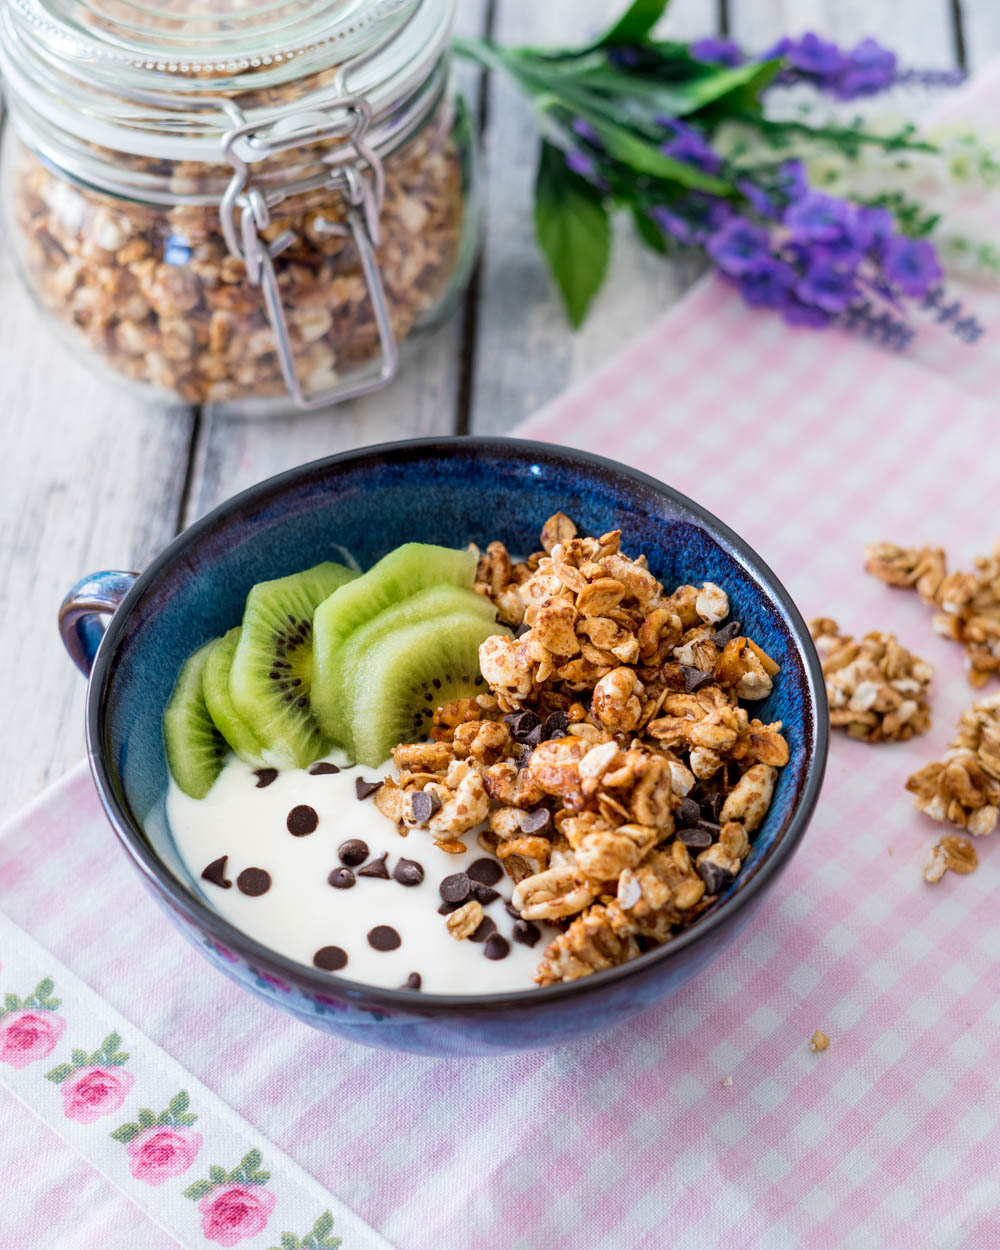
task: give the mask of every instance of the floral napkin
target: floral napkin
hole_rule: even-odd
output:
[[[956,646],[935,635],[918,597],[890,589],[863,573],[863,544],[877,540],[944,546],[960,568],[996,537],[995,407],[1000,347],[989,338],[972,347],[933,338],[906,360],[838,331],[792,330],[708,280],[624,353],[529,423],[524,435],[586,447],[639,466],[695,497],[748,538],[786,583],[806,615],[834,615],[847,630],[887,629],[935,665],[932,731],[907,743],[873,747],[838,737],[817,813],[800,850],[739,943],[676,997],[607,1034],[555,1050],[464,1062],[379,1053],[327,1038],[256,1000],[214,973],[143,895],[108,829],[85,771],[78,770],[0,832],[0,1180],[0,1245],[113,1250],[175,1246],[320,1247],[467,1250],[473,1245],[525,1250],[791,1250],[800,1246],[882,1250],[1000,1246],[995,1177],[999,1160],[1000,840],[978,839],[979,870],[926,885],[921,870],[940,829],[911,808],[905,777],[948,745],[956,716],[973,699]],[[816,1028],[831,1038],[822,1054],[807,1045]]]

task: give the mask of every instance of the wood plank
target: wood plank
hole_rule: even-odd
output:
[[[984,68],[990,61],[1000,56],[1000,7],[995,0],[960,0],[967,68],[973,73]]]
[[[505,432],[585,373],[606,360],[676,300],[703,270],[700,260],[664,261],[641,246],[627,220],[616,222],[613,256],[606,283],[581,331],[573,333],[535,245],[532,222],[532,190],[537,139],[533,117],[525,103],[493,75],[490,90],[490,116],[483,164],[487,223],[476,352],[471,427],[474,432]],[[496,38],[509,44],[566,44],[605,27],[624,6],[617,0],[587,0],[574,5],[569,23],[565,5],[528,3],[524,0],[500,0]],[[662,33],[690,39],[716,30],[717,15],[714,0],[674,0]]]
[[[763,50],[783,35],[798,35],[811,30],[824,37],[852,45],[868,35],[894,49],[903,64],[923,68],[950,68],[956,63],[949,0],[907,0],[904,7],[896,0],[729,0],[729,23],[732,37],[751,51]]]
[[[184,519],[186,525],[233,493],[258,480],[302,462],[354,447],[411,436],[454,433],[457,427],[459,398],[462,386],[462,351],[465,329],[465,304],[461,300],[447,320],[404,344],[398,377],[389,387],[370,396],[312,414],[272,420],[245,420],[223,416],[211,406],[205,409],[193,468],[192,487]],[[487,18],[488,0],[460,0],[457,27],[463,34],[482,33]],[[458,80],[475,117],[478,106],[479,74],[461,66]]]
[[[141,568],[173,535],[186,467],[192,420],[189,412],[156,410],[122,394],[113,384],[92,374],[58,343],[16,278],[9,248],[0,255],[0,439],[0,583],[4,588],[6,610],[0,619],[0,654],[5,655],[5,730],[0,751],[0,817],[9,814],[84,755],[84,681],[62,649],[56,626],[56,612],[65,591],[84,574],[104,568]]]

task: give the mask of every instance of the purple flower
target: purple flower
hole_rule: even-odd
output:
[[[596,130],[584,118],[574,118],[571,124],[572,131],[590,145],[600,150],[603,150],[603,146]]]
[[[844,201],[816,192],[810,192],[788,205],[784,215],[784,224],[788,226],[797,241],[806,242],[836,243],[844,237],[849,217],[849,205]]]
[[[887,209],[860,206],[855,209],[855,235],[865,252],[873,247],[879,248],[894,235],[895,225],[892,215]]]
[[[649,210],[649,217],[667,234],[684,244],[693,244],[695,240],[692,224],[684,217],[663,206],[656,206]]]
[[[764,190],[748,179],[737,180],[737,186],[748,202],[759,215],[768,218],[777,218],[779,213],[774,201]]]
[[[836,44],[822,40],[814,32],[807,32],[798,41],[791,40],[785,50],[785,55],[791,65],[805,74],[812,75],[822,78],[829,78],[837,74],[843,64],[841,54]]]
[[[788,265],[775,259],[766,259],[754,270],[743,275],[739,280],[739,287],[744,300],[753,307],[783,308],[787,301],[796,279],[795,271]]]
[[[698,131],[674,119],[664,118],[662,121],[673,129],[674,133],[673,137],[661,146],[661,151],[674,159],[693,166],[709,174],[716,173],[721,165],[721,160],[706,142]]]
[[[942,272],[933,246],[926,240],[894,236],[887,241],[882,250],[883,269],[886,277],[906,295],[916,297],[923,296],[941,280]]]
[[[731,40],[708,37],[692,43],[689,48],[690,55],[696,60],[707,63],[735,67],[741,65],[745,59],[742,51],[738,45]]]
[[[783,36],[773,45],[759,54],[759,60],[770,60],[785,56],[793,45],[793,41],[787,36]]]
[[[801,161],[796,159],[785,162],[778,168],[777,188],[788,201],[798,201],[808,194],[810,189],[804,165]]]
[[[755,270],[766,260],[770,259],[770,243],[767,231],[754,225],[744,218],[735,216],[709,238],[706,249],[721,269],[730,276],[740,277]]]
[[[702,242],[725,225],[732,215],[732,210],[727,202],[716,197],[696,192],[682,197],[669,206],[658,206],[650,209],[649,216],[668,234],[682,243],[690,245]]]
[[[835,93],[839,98],[847,100],[861,96],[874,94],[887,88],[893,84],[896,74],[897,59],[894,53],[870,38],[865,38],[845,57],[834,87]]]
[[[571,150],[565,154],[565,163],[570,170],[583,177],[590,178],[594,175],[594,163],[590,157],[577,150]]]
[[[817,307],[829,313],[842,312],[851,302],[857,293],[853,273],[836,267],[823,258],[817,258],[812,261],[804,278],[799,281],[795,289],[796,295],[805,304]]]
[[[821,328],[829,325],[833,318],[830,314],[815,306],[802,303],[793,297],[787,301],[783,307],[783,317],[788,324],[805,326],[813,328]]]

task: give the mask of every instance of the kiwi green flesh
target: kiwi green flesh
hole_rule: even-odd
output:
[[[203,675],[211,651],[215,644],[214,639],[197,650],[184,662],[164,711],[163,730],[168,765],[176,783],[189,796],[200,799],[207,794],[220,772],[227,749],[226,742],[215,726],[209,713],[203,694]]]
[[[216,727],[239,758],[255,768],[269,763],[263,744],[246,721],[236,710],[229,691],[229,677],[232,663],[242,632],[240,627],[234,627],[214,643],[209,651],[202,678],[203,693],[209,714]]]
[[[229,692],[235,710],[259,740],[270,762],[290,767],[304,767],[327,752],[330,745],[313,718],[311,707],[313,613],[317,605],[358,574],[338,564],[325,563],[296,574],[254,585],[247,598],[241,635],[234,654],[229,676]]]
[[[491,601],[471,590],[443,583],[418,592],[386,609],[354,631],[343,643],[337,668],[340,687],[335,699],[342,710],[340,720],[346,726],[340,745],[353,755],[352,728],[354,717],[351,701],[353,694],[351,676],[358,668],[367,652],[379,642],[407,626],[431,620],[440,620],[442,629],[447,630],[449,618],[468,615],[481,617],[489,623],[495,622],[495,608]],[[334,692],[324,691],[332,702]]]
[[[395,745],[428,736],[436,707],[486,690],[479,666],[478,648],[487,637],[500,633],[509,636],[509,631],[478,614],[466,613],[406,625],[372,645],[359,659],[350,687],[354,756],[359,764],[371,767],[384,763]]]
[[[332,741],[342,744],[350,735],[349,722],[341,707],[346,670],[341,667],[342,646],[353,632],[388,608],[425,589],[442,583],[472,589],[477,563],[474,552],[418,543],[408,543],[394,549],[357,580],[340,588],[317,609],[314,619],[314,713],[321,728]]]

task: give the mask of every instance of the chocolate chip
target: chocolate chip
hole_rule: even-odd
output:
[[[690,849],[704,850],[711,846],[714,840],[710,832],[701,828],[693,826],[676,830],[676,838]]]
[[[469,940],[475,942],[484,942],[492,935],[496,933],[497,926],[490,916],[485,916],[474,932],[469,936]]]
[[[265,788],[274,782],[278,775],[278,770],[273,768],[261,768],[254,771],[254,775],[257,777],[256,788]]]
[[[474,897],[481,905],[485,906],[499,898],[499,892],[494,889],[476,881],[472,886],[472,892]]]
[[[245,869],[238,875],[236,883],[239,890],[246,895],[253,897],[262,895],[268,891],[272,883],[271,875],[265,870],[257,867],[250,867]]]
[[[352,868],[364,863],[369,854],[369,847],[362,839],[349,839],[338,846],[338,856],[344,864]]]
[[[522,623],[516,630],[514,635],[515,639],[520,638],[530,630],[531,626],[526,623]]]
[[[503,877],[503,869],[497,861],[485,858],[480,858],[472,863],[466,871],[468,876],[474,881],[490,886],[494,885]]]
[[[318,825],[319,821],[317,813],[310,805],[298,805],[291,810],[287,816],[286,825],[290,833],[296,837],[306,836],[314,832]]]
[[[693,693],[714,681],[714,675],[688,665],[681,664],[680,668],[683,674],[686,692]]]
[[[446,903],[460,905],[468,898],[472,888],[472,882],[467,874],[462,871],[449,876],[442,880],[439,886],[439,894]]]
[[[686,827],[695,825],[701,819],[701,812],[700,805],[694,800],[689,797],[685,797],[682,801],[677,811],[677,822]]]
[[[718,840],[718,836],[721,831],[721,825],[714,822],[702,819],[697,822],[698,828],[711,834],[714,840]]]
[[[525,710],[504,716],[504,721],[508,725],[512,737],[516,742],[523,743],[527,742],[530,734],[541,726],[541,721],[535,713],[529,710]]]
[[[540,723],[523,738],[523,745],[533,748],[539,745],[542,740],[543,730],[543,726]]]
[[[374,793],[384,784],[381,780],[373,782],[357,777],[355,780],[356,795],[359,801],[365,799]]]
[[[540,808],[527,814],[522,822],[522,831],[526,834],[537,834],[548,827],[551,822],[551,812],[546,808]]]
[[[347,953],[340,947],[331,945],[318,949],[313,957],[313,963],[320,969],[333,972],[346,966],[348,959]]]
[[[327,879],[330,886],[336,889],[348,889],[352,887],[356,884],[356,879],[354,874],[349,867],[340,867],[332,870]]]
[[[423,790],[413,792],[410,797],[411,812],[413,820],[417,823],[426,823],[441,806],[441,801],[436,793]]]
[[[308,773],[313,776],[318,775],[326,775],[337,774],[341,771],[339,767],[329,762],[320,761],[313,764],[308,768]]]
[[[408,975],[406,982],[399,988],[404,989],[420,990],[422,986],[422,978],[420,973],[413,972]]]
[[[223,889],[231,888],[232,882],[225,878],[225,873],[228,856],[224,855],[207,865],[201,875],[202,879]]]
[[[358,869],[357,875],[367,877],[382,879],[389,879],[390,875],[386,863],[388,853],[384,852],[379,856],[363,867]]]
[[[459,901],[453,902],[446,901],[441,903],[437,910],[439,915],[448,915],[459,909],[464,903]]]
[[[484,955],[491,960],[500,960],[506,957],[510,951],[510,945],[507,939],[498,933],[494,933],[487,940],[484,949]]]
[[[542,728],[541,740],[545,741],[566,736],[569,725],[569,719],[565,712],[555,711],[547,717]]]
[[[716,646],[721,648],[731,641],[735,638],[740,636],[742,631],[741,623],[738,621],[731,621],[720,629],[713,635],[711,640]]]
[[[392,926],[383,925],[372,928],[367,935],[368,944],[375,950],[384,952],[394,950],[400,947],[402,941],[399,934]]]
[[[541,931],[533,922],[518,918],[512,928],[512,935],[514,940],[529,947],[533,947],[541,937]]]
[[[696,864],[697,871],[705,883],[708,894],[719,894],[729,887],[734,879],[734,875],[728,870],[709,860]]]
[[[512,900],[506,899],[504,901],[504,907],[507,914],[516,920],[520,919],[520,912],[513,904]]]
[[[700,802],[702,809],[708,813],[714,819],[718,818],[724,802],[724,796],[718,792],[713,792],[701,798]]]
[[[416,861],[400,858],[393,871],[393,878],[402,885],[409,887],[420,885],[424,878],[424,870],[421,864]]]

